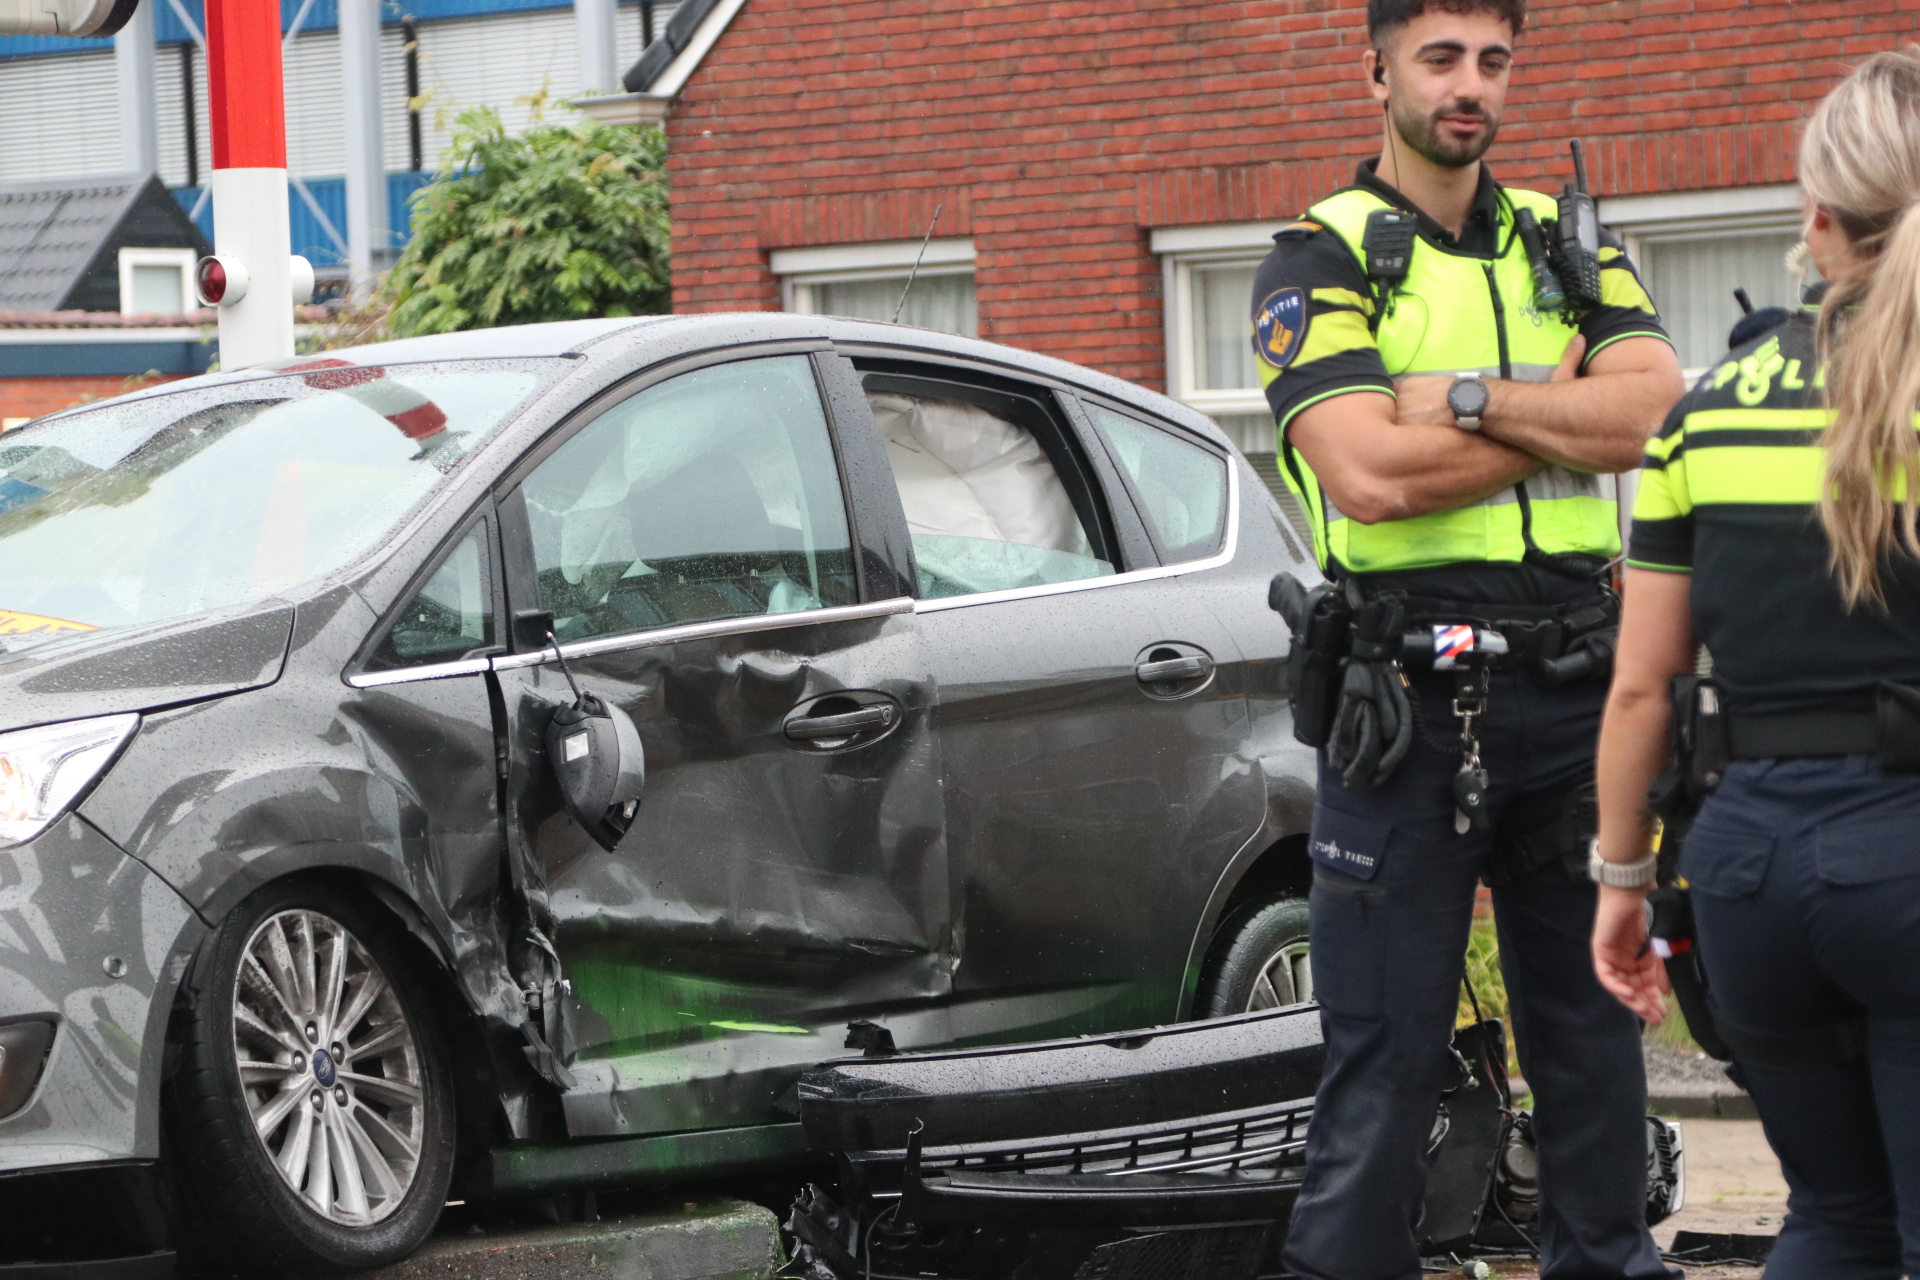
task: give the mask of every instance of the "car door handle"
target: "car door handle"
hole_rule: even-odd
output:
[[[1141,663],[1136,668],[1137,678],[1144,683],[1178,682],[1198,678],[1207,674],[1211,665],[1208,659],[1196,655]]]
[[[882,704],[843,714],[796,718],[785,723],[784,732],[789,739],[798,740],[845,737],[869,730],[891,728],[897,712],[893,706]]]

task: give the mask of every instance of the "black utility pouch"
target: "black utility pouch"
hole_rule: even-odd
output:
[[[1877,703],[1882,742],[1880,764],[1885,772],[1893,774],[1920,774],[1920,688],[1884,681],[1878,688]]]
[[[1269,606],[1281,614],[1294,634],[1288,661],[1289,697],[1296,740],[1316,749],[1325,745],[1331,735],[1342,682],[1342,662],[1350,646],[1351,612],[1338,585],[1328,581],[1310,590],[1287,573],[1275,576],[1269,590]]]

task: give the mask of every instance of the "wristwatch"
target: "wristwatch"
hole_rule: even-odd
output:
[[[1599,852],[1599,840],[1596,835],[1589,843],[1588,873],[1591,880],[1598,885],[1627,889],[1652,887],[1657,879],[1657,853],[1649,852],[1643,859],[1630,863],[1619,863],[1606,861]]]
[[[1490,394],[1482,374],[1475,372],[1462,372],[1456,374],[1447,394],[1447,403],[1454,416],[1456,426],[1466,431],[1480,431],[1482,417],[1490,401]]]

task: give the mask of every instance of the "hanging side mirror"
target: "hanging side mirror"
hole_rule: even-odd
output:
[[[540,628],[574,694],[574,702],[555,711],[545,731],[545,748],[567,809],[595,841],[611,852],[630,826],[641,802],[645,779],[644,748],[635,726],[626,713],[597,695],[578,688],[551,627],[552,613],[541,611],[523,611],[515,615],[516,629],[523,641]]]
[[[641,802],[645,779],[644,750],[636,728],[624,711],[592,693],[583,693],[573,704],[556,710],[546,732],[546,747],[567,808],[592,838],[611,852],[630,826]]]

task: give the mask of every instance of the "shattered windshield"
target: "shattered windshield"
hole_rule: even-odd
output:
[[[318,359],[282,375],[112,403],[18,428],[0,437],[0,653],[59,635],[192,616],[276,594],[334,572],[371,548],[537,388],[565,367],[559,360],[505,360],[374,367]]]

